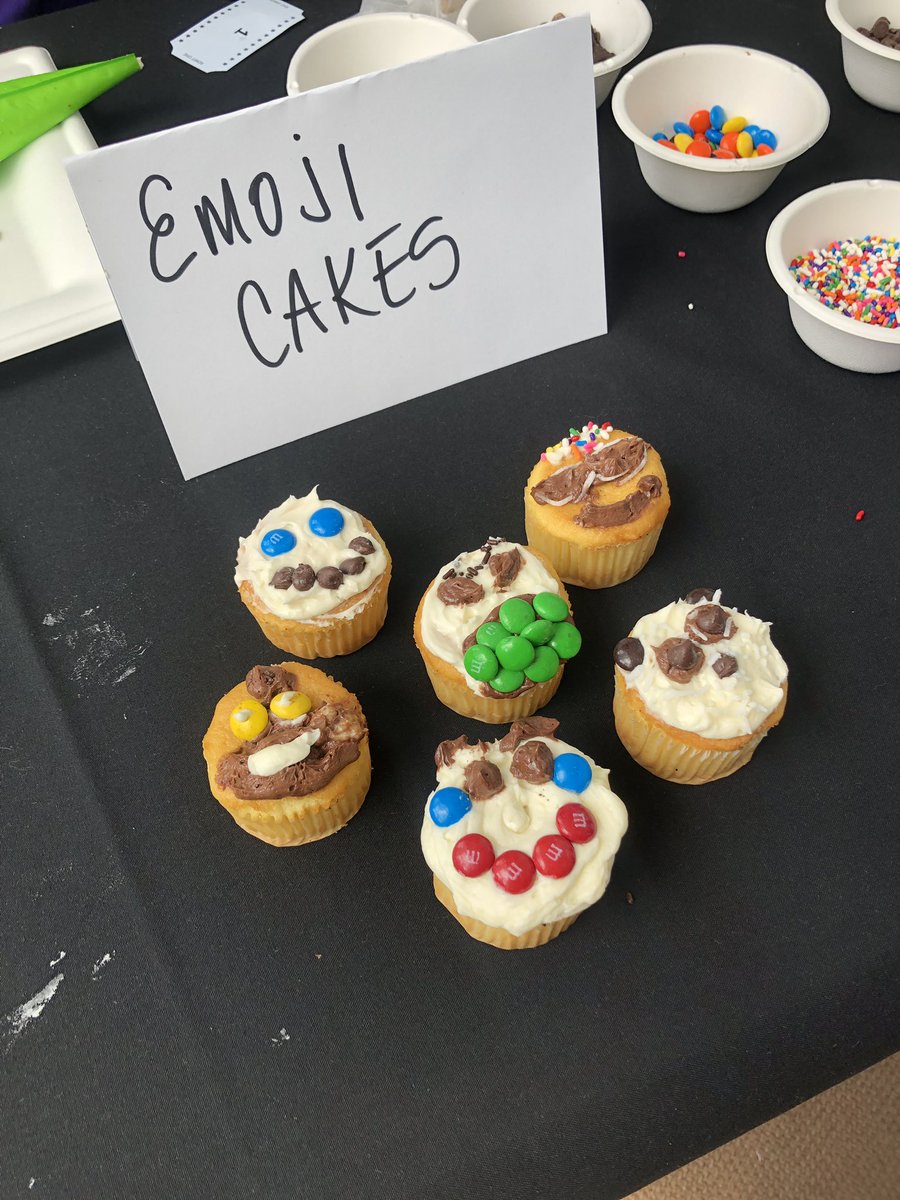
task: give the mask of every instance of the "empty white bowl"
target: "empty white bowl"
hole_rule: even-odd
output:
[[[841,35],[844,72],[850,87],[862,98],[872,104],[889,111],[900,112],[900,52],[884,47],[857,31],[860,25],[870,29],[879,16],[886,16],[894,29],[900,27],[900,0],[826,0],[826,12],[831,22]]]
[[[796,281],[788,268],[793,259],[811,250],[823,248],[831,242],[873,235],[900,239],[900,180],[854,180],[829,185],[806,193],[784,208],[770,225],[766,241],[767,260],[774,277],[788,297],[790,315],[796,331],[809,348],[830,363],[858,372],[881,373],[900,370],[900,330],[864,324],[827,307]]]
[[[387,12],[354,16],[328,26],[305,40],[293,55],[287,71],[287,94],[294,95],[319,87],[402,65],[473,44],[475,40],[470,34],[448,21],[428,15],[397,12]]]
[[[814,79],[794,64],[764,52],[730,45],[690,45],[663,52],[630,69],[621,79],[612,97],[612,112],[617,123],[634,144],[640,169],[649,187],[666,202],[694,212],[722,212],[739,208],[755,200],[773,183],[784,166],[815,144],[827,129],[830,112],[827,99]],[[657,144],[651,135],[659,130],[670,134],[674,120],[686,121],[694,111],[721,104],[728,117],[740,116],[774,132],[779,140],[775,153],[764,157],[726,160],[694,157]]]
[[[466,0],[457,19],[457,25],[468,30],[477,40],[482,41],[544,24],[561,11],[568,17],[588,11],[592,26],[599,32],[603,46],[613,52],[613,57],[594,67],[595,102],[598,108],[609,94],[622,69],[642,51],[652,32],[652,20],[642,0]]]

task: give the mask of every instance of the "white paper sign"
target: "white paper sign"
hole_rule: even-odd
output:
[[[112,146],[70,161],[66,166],[133,345],[186,478],[491,370],[607,331],[594,95],[588,18],[580,16],[306,94]]]

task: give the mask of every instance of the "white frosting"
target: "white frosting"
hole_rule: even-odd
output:
[[[629,823],[624,803],[608,788],[608,771],[567,743],[549,738],[526,739],[544,742],[555,756],[565,753],[576,753],[592,765],[592,781],[580,795],[560,788],[551,781],[543,784],[528,783],[510,775],[511,752],[501,751],[496,741],[485,750],[473,747],[456,751],[452,765],[438,768],[438,786],[464,788],[464,768],[469,763],[482,757],[498,766],[505,785],[503,790],[487,800],[473,801],[471,811],[454,825],[442,829],[433,823],[427,801],[421,836],[422,851],[430,869],[451,891],[457,911],[518,936],[539,925],[554,922],[581,912],[599,899],[607,887],[615,854]],[[537,873],[529,890],[516,896],[505,891],[494,881],[491,869],[476,878],[465,877],[456,870],[451,859],[454,845],[462,836],[475,832],[490,839],[497,857],[506,850],[519,850],[530,856],[539,837],[558,833],[555,816],[562,805],[575,802],[584,806],[593,814],[598,831],[590,841],[575,846],[575,865],[570,873],[559,880]]]
[[[329,621],[335,617],[349,618],[357,614],[364,605],[363,601],[336,615],[332,610],[354,596],[368,589],[385,570],[387,563],[385,550],[376,536],[366,529],[360,515],[332,500],[321,500],[316,486],[305,497],[291,497],[260,520],[250,536],[239,540],[235,581],[238,587],[244,581],[250,581],[259,606],[283,618],[310,621],[327,613]],[[375,547],[375,552],[364,557],[366,566],[359,575],[345,575],[339,588],[330,591],[316,583],[307,591],[302,592],[293,587],[282,590],[271,586],[271,579],[280,568],[308,564],[316,571],[327,566],[339,567],[341,562],[357,555],[348,544],[358,536],[366,536]],[[323,507],[335,508],[343,515],[343,529],[335,537],[321,537],[311,532],[308,522],[312,513]],[[261,551],[261,541],[265,534],[274,529],[286,529],[297,538],[296,546],[287,553],[269,557]]]
[[[788,668],[770,638],[770,624],[733,609],[726,609],[736,629],[732,637],[710,644],[695,642],[706,656],[702,668],[686,683],[679,683],[666,677],[657,665],[654,647],[673,637],[686,638],[685,617],[699,605],[680,600],[641,618],[630,633],[644,645],[644,661],[632,671],[621,671],[626,686],[636,689],[648,712],[671,726],[714,739],[738,737],[752,733],[780,705],[783,694],[781,686],[787,679]],[[720,654],[729,654],[737,660],[737,670],[730,676],[721,679],[712,668]],[[721,592],[716,590],[712,603],[720,603]]]
[[[481,549],[463,553],[442,568],[427,595],[423,607],[421,625],[422,639],[428,650],[453,666],[462,674],[471,690],[481,695],[481,685],[464,671],[462,644],[467,636],[483,623],[491,611],[507,599],[524,594],[547,592],[560,594],[560,586],[541,561],[524,545],[503,541],[492,547],[492,553],[499,553],[517,548],[522,558],[521,570],[505,591],[498,591],[488,564],[473,577],[484,589],[483,599],[470,605],[445,605],[436,594],[443,575],[452,568],[464,575],[467,568],[480,566],[484,555]]]
[[[276,774],[287,767],[304,761],[309,755],[311,746],[317,742],[322,732],[318,728],[300,733],[292,742],[274,745],[258,751],[248,756],[247,765],[251,775],[268,777]]]

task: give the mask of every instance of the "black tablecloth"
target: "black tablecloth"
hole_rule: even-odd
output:
[[[684,214],[651,195],[606,105],[599,115],[611,330],[608,336],[523,363],[184,483],[121,325],[100,330],[0,366],[3,671],[2,921],[0,1194],[87,1197],[617,1197],[896,1049],[897,954],[891,907],[896,820],[896,469],[898,377],[863,377],[825,365],[798,341],[763,256],[764,233],[775,212],[804,190],[835,179],[898,174],[898,117],[866,106],[843,82],[839,41],[818,4],[651,4],[655,27],[648,53],[691,41],[739,41],[792,58],[821,82],[833,107],[829,133],[753,206],[721,217]],[[522,537],[521,486],[539,449],[589,418],[616,420],[662,450],[674,507],[653,561],[634,581],[607,592],[573,592],[585,643],[551,709],[565,737],[608,766],[632,819],[606,897],[541,951],[506,955],[472,941],[435,901],[417,838],[438,739],[485,731],[435,701],[410,637],[416,600],[440,564],[491,534]],[[199,744],[215,701],[255,663],[278,659],[236,597],[231,577],[236,540],[270,507],[313,484],[374,519],[395,556],[389,621],[373,645],[331,667],[362,699],[371,727],[375,780],[364,808],[341,834],[297,851],[276,851],[241,833],[209,795]],[[699,585],[722,586],[726,601],[774,621],[774,638],[792,669],[788,716],[746,769],[722,783],[683,790],[644,773],[613,733],[611,648],[640,615]],[[278,96],[296,42],[356,5],[307,3],[307,21],[228,74],[206,76],[171,58],[167,42],[213,6],[192,2],[95,4],[2,30],[0,48],[42,43],[61,67],[136,50],[147,69],[88,108],[87,120],[101,145]],[[19,1007],[63,974],[40,1016]]]

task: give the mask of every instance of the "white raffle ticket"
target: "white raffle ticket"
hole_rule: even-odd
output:
[[[212,14],[171,41],[173,56],[207,73],[227,71],[264,45],[304,19],[303,11],[284,0],[234,0],[234,2]]]

